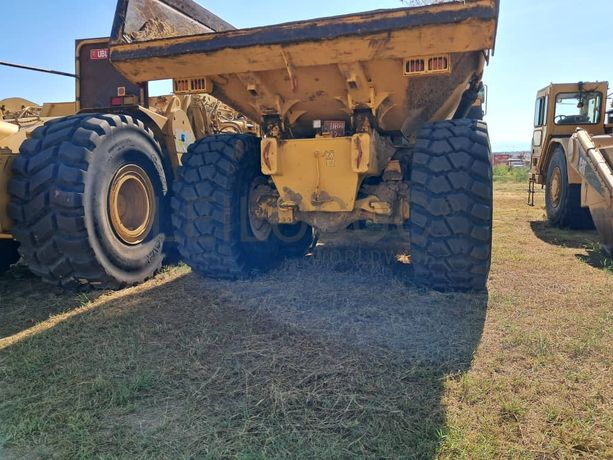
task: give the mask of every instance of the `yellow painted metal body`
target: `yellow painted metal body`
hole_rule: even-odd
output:
[[[72,115],[76,113],[76,106],[75,102],[60,102],[58,103],[44,103],[41,112],[41,117],[46,118],[50,118],[63,117]]]
[[[270,176],[279,195],[278,204],[267,203],[268,211],[284,223],[290,223],[292,212],[317,214],[320,220],[335,219],[334,213],[355,213],[357,221],[365,215],[408,216],[401,188],[387,195],[388,202],[375,196],[357,199],[365,178],[383,174],[393,157],[393,147],[381,139],[400,134],[411,140],[425,123],[456,117],[467,89],[479,86],[485,65],[495,45],[499,0],[471,0],[419,7],[384,10],[243,30],[222,28],[216,33],[204,23],[196,33],[191,29],[182,33],[169,18],[168,33],[140,38],[137,32],[148,27],[152,20],[134,0],[123,0],[127,12],[136,20],[124,21],[118,16],[110,48],[112,64],[131,82],[173,78],[186,87],[189,79],[201,81],[207,92],[266,128],[261,147],[261,165],[263,173]],[[346,137],[328,137],[315,127],[323,121],[344,123]],[[177,3],[169,0],[146,0],[153,11],[169,11],[167,6]],[[398,162],[389,170],[402,180],[403,172]],[[366,126],[362,126],[360,117],[366,113]],[[176,14],[177,24],[184,18]]]
[[[9,150],[8,143],[8,139],[13,136],[19,131],[19,127],[13,124],[0,120],[0,144],[0,148],[3,148]],[[6,144],[3,147],[2,144]]]
[[[537,100],[543,100],[546,108],[541,125],[534,128],[532,144],[532,167],[531,174],[537,184],[545,184],[550,159],[557,145],[565,147],[569,138],[576,132],[577,124],[562,125],[554,123],[556,100],[557,94],[579,92],[579,84],[575,83],[567,84],[553,84],[537,92]],[[579,125],[593,135],[600,135],[605,134],[605,127],[606,97],[608,93],[608,82],[594,82],[581,84],[585,91],[599,92],[603,95],[600,110],[602,119],[599,123],[592,125]],[[582,178],[574,168],[569,168],[569,180],[571,184],[578,184],[582,183]]]
[[[321,119],[348,120],[355,109],[370,109],[375,114],[378,126],[385,131],[402,131],[408,135],[412,134],[424,123],[431,120],[443,120],[453,115],[470,80],[482,73],[488,51],[494,47],[497,22],[497,0],[470,0],[464,3],[454,2],[419,8],[404,8],[287,24],[269,27],[148,40],[140,42],[119,40],[111,44],[111,60],[119,71],[134,82],[172,78],[206,77],[212,94],[260,124],[266,115],[279,115],[287,126],[291,126],[295,137],[312,137],[312,121]],[[424,59],[426,64],[431,57],[446,58],[446,67],[437,72],[407,72],[407,61],[414,59]],[[310,31],[319,29],[356,30],[355,34],[340,33],[327,39],[308,39]],[[366,33],[361,30],[374,22],[390,24],[389,30]],[[410,22],[413,17],[417,18],[413,27],[394,28],[393,23],[400,21]],[[425,25],[416,21],[434,16],[441,19]],[[480,17],[485,10],[490,15]]]
[[[364,133],[348,137],[335,138],[331,137],[319,137],[311,139],[289,140],[285,141],[271,138],[262,140],[262,173],[271,176],[281,196],[280,207],[296,206],[302,212],[348,212],[354,209],[357,191],[365,175],[377,175],[382,171],[381,166],[377,164],[377,157],[369,134]]]
[[[608,253],[613,255],[613,135],[607,135],[591,136],[585,129],[578,129],[568,142],[565,152],[570,165],[577,171],[581,178],[582,189],[582,205],[589,208],[595,225],[599,233],[603,246]]]
[[[609,253],[613,253],[613,137],[610,126],[606,124],[607,97],[609,86],[607,82],[592,82],[590,83],[553,84],[539,91],[537,95],[537,111],[532,150],[532,180],[540,184],[546,184],[550,158],[556,148],[562,148],[567,159],[569,184],[581,184],[581,203],[583,207],[588,207],[605,248]],[[601,105],[595,108],[600,117],[592,124],[564,124],[556,123],[556,102],[559,94],[568,93],[573,94],[583,92],[601,94]],[[544,111],[539,117],[539,100],[543,103]],[[589,107],[578,105],[577,111],[585,111]]]

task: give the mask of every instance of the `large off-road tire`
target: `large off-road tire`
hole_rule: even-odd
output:
[[[11,266],[19,261],[20,257],[18,250],[19,245],[16,241],[12,240],[4,240],[0,239],[0,274],[8,270]]]
[[[124,115],[84,114],[52,121],[34,131],[32,137],[21,146],[21,155],[13,162],[13,177],[8,188],[12,196],[10,214],[15,223],[12,233],[21,244],[20,250],[30,269],[46,281],[68,289],[107,288],[114,289],[141,283],[159,270],[164,258],[164,246],[169,218],[168,178],[160,147],[153,135],[140,121]]]
[[[427,124],[418,135],[411,173],[411,217],[409,222],[412,260],[416,280],[419,284],[443,291],[479,291],[486,288],[491,262],[492,240],[493,180],[490,145],[486,123],[474,120],[461,119]]]
[[[554,151],[548,167],[545,198],[547,215],[550,225],[561,228],[584,229],[590,229],[595,227],[589,209],[581,207],[581,184],[569,184],[568,166],[565,154],[562,147],[558,146]]]
[[[229,134],[204,138],[192,145],[185,156],[176,181],[172,202],[175,237],[183,259],[193,270],[202,276],[225,279],[235,279],[244,277],[267,268],[279,258],[280,242],[272,229],[264,221],[253,225],[249,213],[250,194],[259,186],[267,184],[267,178],[262,175],[260,165],[260,140],[253,135]]]

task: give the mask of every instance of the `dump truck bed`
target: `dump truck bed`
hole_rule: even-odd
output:
[[[461,104],[463,95],[471,83],[479,82],[490,50],[494,48],[500,0],[472,0],[434,5],[425,7],[375,11],[250,29],[236,30],[193,2],[185,0],[121,0],[115,22],[111,47],[111,61],[125,76],[135,82],[176,78],[203,78],[213,95],[260,123],[267,115],[279,115],[297,136],[308,136],[315,120],[348,120],[355,110],[370,109],[375,113],[378,126],[382,131],[402,131],[409,135],[426,121],[453,118]]]

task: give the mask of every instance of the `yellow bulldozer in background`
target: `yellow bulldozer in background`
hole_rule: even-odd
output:
[[[534,204],[534,188],[537,183],[544,186],[548,221],[553,226],[575,228],[592,228],[595,224],[606,252],[613,256],[613,106],[607,111],[607,98],[609,87],[608,82],[581,82],[566,84],[552,84],[537,93],[532,152],[532,159],[530,183],[530,204]]]

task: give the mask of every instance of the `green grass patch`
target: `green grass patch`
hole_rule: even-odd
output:
[[[494,167],[494,181],[502,183],[525,183],[527,184],[529,176],[529,168],[516,168],[511,170],[506,166],[501,165]]]

